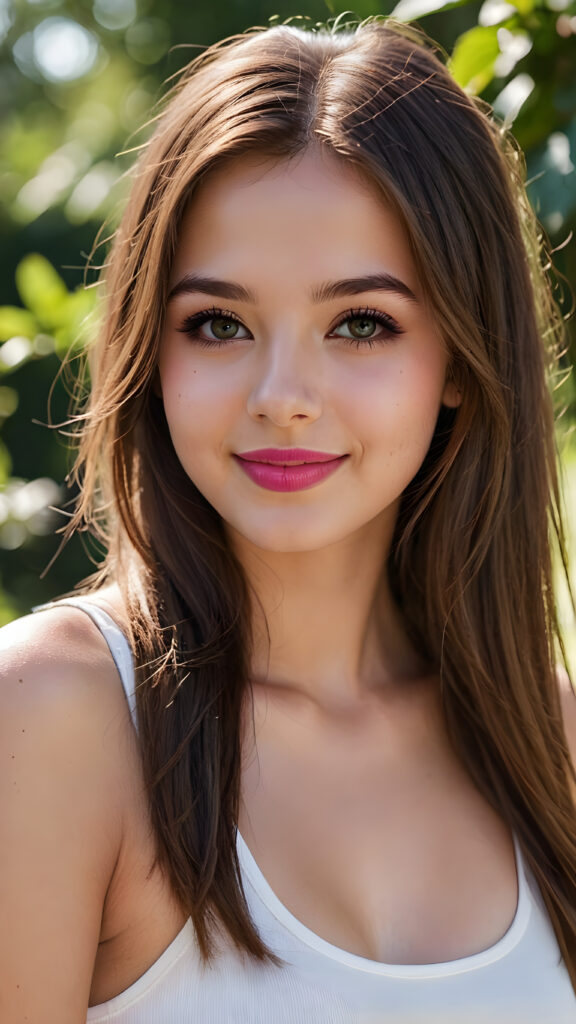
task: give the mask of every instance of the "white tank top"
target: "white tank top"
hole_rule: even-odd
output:
[[[281,967],[262,965],[240,955],[229,940],[219,939],[219,954],[212,967],[203,967],[190,918],[162,955],[132,986],[107,1002],[88,1008],[87,1024],[576,1024],[576,998],[538,888],[524,863],[519,843],[514,837],[518,884],[518,901],[514,920],[505,935],[494,945],[475,954],[451,961],[426,965],[390,965],[354,955],[323,940],[292,915],[270,888],[241,836],[237,833],[238,852],[247,903],[255,926],[266,944],[286,963]],[[122,631],[107,613],[84,598],[71,598],[61,602],[79,607],[91,617],[106,639],[120,675],[135,724],[134,674],[130,647]]]

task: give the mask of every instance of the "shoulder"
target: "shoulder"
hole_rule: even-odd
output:
[[[124,711],[125,702],[115,666],[104,638],[90,618],[81,610],[62,605],[57,605],[13,621],[0,630],[0,711],[19,710],[33,717],[48,714],[53,726],[62,715],[61,728],[69,727],[73,718],[77,726],[81,718],[88,713],[95,729],[108,715]]]
[[[0,935],[0,982],[9,1019],[63,1021],[63,1007],[69,1008],[66,1020],[84,1020],[95,955],[100,935],[103,909],[121,852],[129,818],[129,784],[134,775],[134,738],[123,690],[104,639],[84,612],[68,607],[56,607],[19,619],[0,630],[0,815],[3,839],[0,848],[0,902],[4,926]]]
[[[19,805],[42,816],[47,799],[65,815],[87,824],[87,800],[91,801],[91,827],[96,832],[105,826],[107,841],[98,843],[102,855],[113,860],[117,854],[123,830],[126,765],[134,760],[135,741],[123,689],[105,640],[89,617],[78,609],[60,605],[17,620],[0,629],[0,748],[8,759],[9,775],[19,795]],[[4,791],[5,800],[12,795]]]
[[[102,663],[106,661],[105,656],[99,659],[99,653],[105,655],[107,645],[97,628],[82,610],[64,604],[54,604],[24,617],[14,620],[0,629],[0,665],[4,673],[8,666],[17,666],[21,661],[31,666],[35,664],[47,667],[58,663],[61,668],[80,663],[90,666],[97,659]]]

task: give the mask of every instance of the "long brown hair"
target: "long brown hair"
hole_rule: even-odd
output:
[[[552,408],[545,377],[563,333],[542,265],[533,218],[522,187],[523,159],[485,109],[457,86],[427,40],[411,29],[374,19],[350,31],[304,31],[287,26],[252,32],[217,45],[189,65],[176,85],[136,166],[133,187],[105,272],[106,312],[94,351],[92,396],[81,417],[82,437],[76,476],[84,488],[74,525],[87,524],[104,540],[109,554],[98,580],[117,579],[125,594],[138,673],[138,720],[159,861],[195,926],[201,953],[211,957],[215,923],[222,925],[238,947],[259,959],[274,958],[259,939],[243,897],[235,846],[241,768],[240,725],[249,681],[251,594],[242,570],[227,544],[220,517],[185,474],[173,450],[154,377],[171,265],[182,215],[198,181],[220,163],[252,151],[281,159],[319,144],[368,175],[404,222],[425,291],[451,355],[450,369],[463,397],[459,409],[442,411],[427,459],[404,496],[386,572],[408,630],[440,680],[443,709],[451,740],[479,790],[516,833],[539,886],[576,988],[576,836],[571,765],[562,723],[554,661],[557,625],[553,598],[549,527],[560,534]]]

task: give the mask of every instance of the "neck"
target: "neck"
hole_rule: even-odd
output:
[[[280,694],[295,696],[326,708],[342,707],[360,704],[376,692],[422,673],[422,666],[407,639],[400,616],[389,590],[385,568],[390,538],[376,521],[359,535],[315,551],[288,553],[261,550],[237,535],[230,538],[245,571],[254,596],[252,676],[254,684],[269,688]]]

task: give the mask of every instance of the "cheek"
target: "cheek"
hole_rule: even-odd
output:
[[[194,458],[197,448],[196,442],[200,434],[201,424],[205,419],[202,403],[202,389],[197,385],[198,373],[197,368],[192,367],[182,353],[168,349],[161,352],[158,367],[158,382],[165,415],[173,445],[180,462],[190,475],[190,460]]]
[[[398,360],[393,366],[391,360],[380,373],[375,366],[370,374],[363,374],[361,382],[357,380],[348,387],[344,399],[347,409],[347,418],[356,424],[369,441],[381,444],[387,442],[390,449],[404,448],[413,445],[426,450],[434,430],[442,401],[445,375],[445,359],[429,358],[425,357],[413,360]]]
[[[230,404],[232,393],[231,383],[226,374],[211,372],[211,367],[201,360],[195,359],[192,351],[173,346],[166,346],[159,359],[158,370],[159,387],[168,424],[175,440],[175,433],[195,434],[198,430],[210,431],[211,421],[222,421]]]

